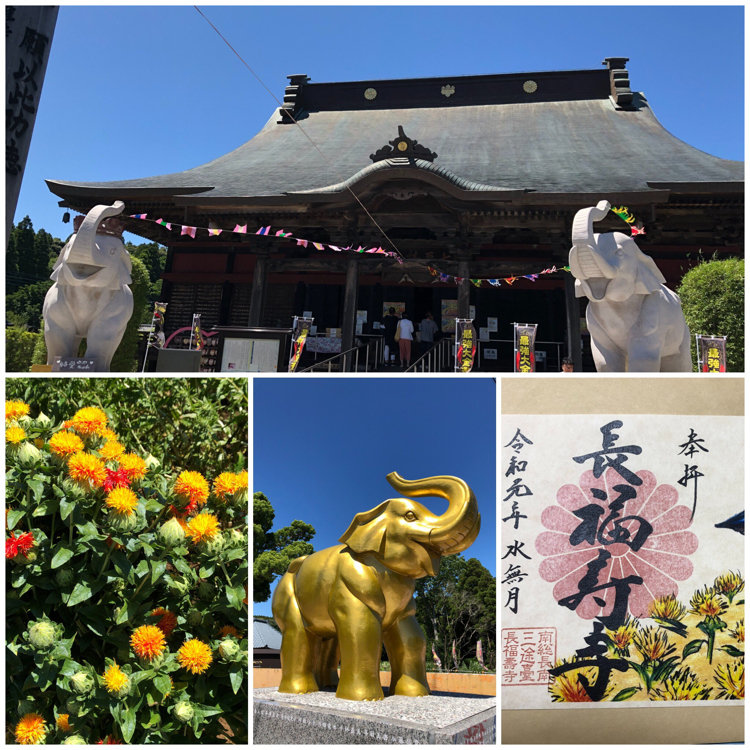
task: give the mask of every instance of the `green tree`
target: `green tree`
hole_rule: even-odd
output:
[[[132,372],[137,370],[139,364],[137,360],[138,342],[139,335],[138,329],[147,307],[150,283],[147,270],[143,263],[137,258],[132,258],[132,269],[131,274],[132,282],[130,286],[133,296],[134,307],[132,315],[127,325],[120,344],[113,357],[110,370],[114,372]]]
[[[45,280],[22,286],[6,297],[6,314],[8,321],[19,326],[26,326],[29,330],[38,331],[42,329],[42,308],[45,296],[52,284],[52,280]]]
[[[455,641],[459,667],[469,665],[475,658],[477,640],[482,640],[485,664],[490,669],[494,669],[496,632],[495,598],[496,580],[475,558],[467,560],[460,555],[452,555],[442,558],[438,576],[419,579],[415,588],[417,611],[416,616],[427,637],[428,663],[431,659],[431,649],[435,649],[445,669],[453,669],[452,656],[452,646]]]
[[[696,362],[694,335],[727,335],[727,371],[744,372],[744,259],[732,259],[703,261],[685,274],[677,291],[681,299],[683,310],[691,335],[692,362]]]
[[[315,550],[309,542],[316,533],[314,527],[302,521],[295,520],[288,526],[271,532],[275,513],[270,500],[261,492],[255,492],[253,496],[253,512],[254,602],[263,602],[271,597],[271,585],[276,577],[285,573],[291,561],[298,557],[310,554]]]

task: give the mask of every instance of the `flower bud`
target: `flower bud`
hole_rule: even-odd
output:
[[[25,555],[21,552],[11,559],[13,562],[20,566],[29,565],[35,562],[37,558],[37,553],[35,549],[31,549]]]
[[[42,454],[35,444],[29,441],[25,441],[18,447],[17,456],[18,460],[21,465],[33,465],[41,458]]]
[[[161,526],[159,530],[159,537],[164,544],[169,547],[174,547],[183,543],[185,539],[185,532],[179,522],[176,518],[172,518]]]
[[[57,636],[57,630],[54,624],[45,620],[41,620],[34,623],[29,627],[28,634],[30,643],[37,649],[46,649],[53,645]]]
[[[78,716],[79,709],[79,705],[77,701],[73,698],[69,698],[65,704],[65,711],[72,717]]]
[[[64,589],[72,585],[74,579],[74,575],[72,571],[66,568],[62,568],[58,570],[55,576],[55,580],[58,585],[59,586]]]
[[[197,627],[201,624],[202,620],[202,615],[200,611],[193,609],[188,612],[186,619],[188,625],[192,627]]]
[[[178,701],[173,708],[173,714],[177,720],[183,723],[187,723],[193,718],[194,710],[189,701]]]
[[[219,644],[218,649],[220,655],[224,661],[232,661],[235,656],[237,656],[240,651],[239,644],[235,641],[231,639],[225,639]]]
[[[159,460],[149,453],[144,460],[145,464],[148,469],[156,468],[160,466]]]
[[[245,534],[237,528],[230,528],[225,533],[225,537],[226,545],[231,548],[238,547],[247,547],[247,540]]]
[[[127,584],[126,580],[122,578],[116,578],[112,583],[113,588],[115,592],[120,593],[124,592],[125,588],[126,588]]]
[[[62,482],[62,487],[69,502],[70,500],[76,501],[85,499],[87,495],[86,491],[76,482],[67,477]]]
[[[77,734],[73,734],[64,740],[61,744],[65,745],[69,745],[80,744],[84,745],[88,744],[84,738]]]
[[[52,424],[52,419],[41,411],[34,421],[35,424],[41,427],[47,427]]]
[[[83,695],[89,693],[94,687],[94,678],[88,673],[80,670],[70,677],[70,683],[71,687],[75,693]]]
[[[134,531],[139,524],[139,519],[136,513],[126,514],[121,514],[112,512],[108,514],[108,525],[110,529],[116,532],[125,533]]]

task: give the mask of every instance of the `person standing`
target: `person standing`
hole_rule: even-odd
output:
[[[411,355],[411,348],[414,335],[414,327],[406,312],[403,312],[401,319],[398,323],[400,361],[401,367],[405,369],[409,366]]]
[[[394,337],[399,321],[394,307],[390,307],[387,315],[385,315],[383,320],[384,330],[384,362],[386,366],[395,365],[396,350],[397,346]]]
[[[438,328],[430,312],[426,312],[423,320],[421,321],[419,329],[420,335],[420,355],[424,355],[433,345]]]

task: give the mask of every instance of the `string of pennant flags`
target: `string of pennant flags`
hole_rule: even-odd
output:
[[[330,250],[337,252],[354,252],[362,254],[375,254],[395,258],[399,264],[403,264],[403,259],[397,252],[387,251],[381,247],[349,246],[342,247],[328,243],[322,243],[296,237],[283,229],[274,230],[271,226],[261,226],[253,233],[248,231],[248,224],[238,224],[231,230],[213,226],[205,227],[191,226],[159,219],[150,219],[146,213],[130,215],[130,218],[153,222],[169,230],[180,229],[180,236],[188,236],[195,239],[199,230],[206,231],[209,236],[218,236],[225,232],[232,234],[253,234],[257,236],[272,236],[296,241],[297,245],[305,248],[311,247],[319,251]],[[485,283],[492,287],[501,287],[503,282],[510,286],[520,279],[525,279],[535,282],[540,276],[560,272],[570,272],[570,267],[566,265],[559,267],[555,265],[535,273],[498,278],[469,278],[470,284],[481,288]],[[630,226],[632,236],[645,234],[645,227],[624,205],[610,210]],[[428,273],[440,282],[460,285],[466,278],[445,273],[427,264]]]

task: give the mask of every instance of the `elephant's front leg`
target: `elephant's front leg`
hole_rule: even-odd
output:
[[[414,615],[410,615],[401,619],[384,633],[384,641],[390,662],[392,671],[389,695],[422,696],[429,695],[429,689],[427,681],[425,660],[426,654],[426,641],[421,628]]]
[[[381,618],[365,604],[354,596],[345,585],[340,585],[332,595],[331,603],[331,615],[335,623],[340,649],[341,672],[336,693],[336,697],[351,700],[380,700],[384,697],[379,678],[379,667],[382,644]]]

